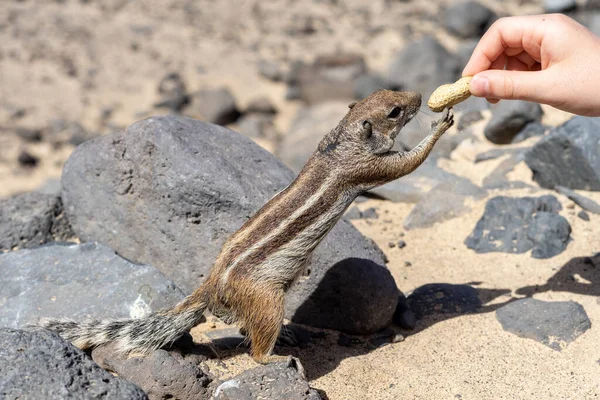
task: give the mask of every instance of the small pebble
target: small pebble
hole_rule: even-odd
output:
[[[573,209],[575,207],[575,203],[574,202],[570,202],[566,204],[566,208],[569,209]]]
[[[388,245],[389,248],[393,248],[397,245],[393,242],[389,242]]]
[[[404,265],[407,267],[413,266],[411,265],[413,264],[409,261],[405,261]]]
[[[400,249],[405,247],[406,246],[406,242],[403,240],[399,240],[397,244]]]
[[[590,217],[588,213],[582,210],[577,214],[579,218],[585,221],[590,221]]]

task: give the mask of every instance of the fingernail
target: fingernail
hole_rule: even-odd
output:
[[[469,88],[472,94],[472,95],[480,97],[486,97],[490,92],[490,84],[488,78],[484,76],[478,76],[474,76],[469,85]]]

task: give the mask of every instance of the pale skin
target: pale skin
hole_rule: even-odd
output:
[[[498,19],[480,40],[463,72],[462,76],[473,76],[470,86],[471,94],[478,97],[484,97],[494,104],[501,99],[517,99],[547,104],[567,112],[587,116],[600,116],[600,43],[600,39],[585,27],[574,20],[562,14],[547,14],[543,15],[510,17]]]

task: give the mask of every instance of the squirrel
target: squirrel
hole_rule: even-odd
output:
[[[66,319],[42,319],[35,325],[54,331],[81,349],[87,349],[115,341],[120,352],[146,354],[172,343],[200,322],[206,309],[226,323],[236,323],[249,339],[251,356],[257,362],[263,364],[285,360],[290,361],[290,357],[272,355],[284,319],[284,297],[287,290],[303,271],[312,252],[333,227],[357,196],[375,187],[409,174],[425,161],[438,139],[454,124],[452,108],[446,108],[438,121],[432,123],[430,134],[411,150],[403,152],[392,151],[395,139],[401,130],[417,113],[421,106],[421,93],[378,90],[363,100],[351,103],[348,112],[338,125],[321,140],[316,149],[292,183],[272,198],[234,233],[225,242],[206,281],[191,294],[170,309],[158,311],[138,319],[90,320],[79,322]]]

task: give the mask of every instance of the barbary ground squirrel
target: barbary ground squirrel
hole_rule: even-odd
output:
[[[338,126],[324,137],[299,174],[289,186],[277,194],[225,242],[208,278],[201,286],[171,309],[154,312],[140,319],[90,320],[79,322],[63,319],[43,319],[36,325],[52,330],[82,349],[94,347],[110,342],[116,342],[119,349],[126,353],[146,353],[172,343],[200,322],[206,308],[227,323],[237,323],[250,340],[251,354],[254,360],[262,364],[291,358],[271,355],[282,326],[284,313],[284,298],[286,291],[303,271],[312,252],[332,228],[357,196],[375,187],[397,179],[412,172],[426,159],[436,142],[454,123],[452,109],[446,109],[440,120],[432,124],[432,132],[412,150],[405,152],[391,151],[394,140],[404,125],[416,115],[421,105],[420,93],[379,90],[361,101],[350,104],[350,109]]]

